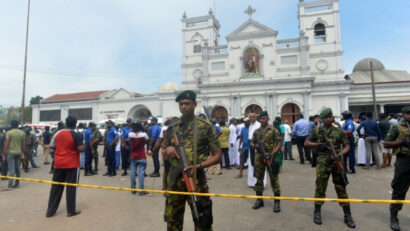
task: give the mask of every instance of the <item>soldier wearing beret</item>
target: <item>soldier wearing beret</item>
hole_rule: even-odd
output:
[[[318,153],[316,171],[316,183],[315,198],[325,198],[325,195],[329,178],[331,174],[338,198],[343,199],[347,199],[348,197],[346,190],[346,186],[343,182],[340,171],[332,158],[331,150],[327,144],[327,142],[333,143],[336,151],[340,156],[346,155],[349,151],[350,148],[348,139],[342,129],[338,125],[334,124],[334,120],[331,108],[325,108],[320,114],[320,118],[323,122],[323,126],[312,130],[305,142],[305,145],[310,148],[318,148]],[[343,207],[344,215],[344,221],[349,228],[355,228],[356,226],[352,218],[349,203],[338,203]],[[322,224],[321,213],[321,207],[325,202],[315,202],[314,218],[313,219],[316,224]],[[343,144],[343,150],[341,147]]]
[[[402,108],[402,111],[404,118],[399,124],[392,127],[386,137],[384,144],[385,148],[393,148],[397,157],[396,159],[394,177],[391,185],[393,189],[392,200],[405,200],[405,197],[410,185],[410,117],[410,106]],[[403,204],[390,204],[391,222],[390,228],[395,231],[400,230],[399,221],[397,216],[399,211],[403,208]]]
[[[275,128],[268,124],[269,120],[268,112],[262,111],[259,116],[259,120],[262,126],[256,130],[253,135],[250,145],[256,149],[254,167],[254,175],[257,179],[254,189],[257,196],[262,196],[263,194],[264,187],[263,183],[265,171],[267,167],[267,163],[265,161],[265,157],[267,157],[273,170],[276,166],[277,171],[279,167],[277,162],[277,158],[282,144],[281,139],[281,135],[279,131]],[[269,175],[270,180],[272,189],[274,196],[280,196],[280,190],[279,179],[276,171]],[[253,206],[253,209],[257,209],[264,206],[263,200],[258,198]],[[273,210],[275,213],[280,212],[280,201],[275,199]],[[265,154],[262,152],[265,151]]]
[[[167,130],[166,136],[163,143],[165,149],[164,153],[170,161],[170,169],[167,178],[167,184],[168,190],[186,192],[187,190],[182,174],[182,162],[176,149],[174,136],[177,135],[179,143],[184,149],[189,167],[184,171],[192,171],[194,175],[195,192],[207,193],[209,192],[206,180],[204,169],[219,163],[222,155],[216,131],[210,122],[195,116],[194,112],[197,105],[196,100],[196,94],[192,91],[188,90],[181,93],[176,97],[182,117],[174,120]],[[167,230],[171,231],[179,231],[183,229],[185,206],[186,202],[191,205],[192,203],[190,196],[174,195],[167,195],[164,218],[167,223]],[[209,197],[197,197],[198,200],[196,204],[200,214],[202,214],[201,219],[195,222],[195,230],[212,230],[213,217],[212,216],[212,202]],[[208,157],[211,152],[211,158]]]

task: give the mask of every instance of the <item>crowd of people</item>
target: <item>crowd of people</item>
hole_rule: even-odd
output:
[[[242,178],[244,169],[248,171],[248,185],[254,189],[257,196],[262,196],[267,183],[266,168],[274,196],[280,196],[279,173],[284,161],[293,161],[292,145],[296,145],[300,164],[307,162],[316,169],[317,176],[315,197],[324,198],[328,181],[331,174],[339,198],[347,198],[346,186],[347,182],[342,173],[356,174],[356,165],[362,165],[364,170],[369,170],[374,163],[378,170],[391,166],[393,150],[400,149],[397,161],[401,155],[408,159],[409,137],[397,143],[397,137],[409,135],[410,129],[399,130],[400,124],[408,126],[410,107],[403,109],[403,114],[380,114],[376,121],[371,112],[360,113],[355,119],[350,111],[344,111],[341,115],[341,121],[337,123],[330,108],[323,110],[320,114],[311,116],[306,121],[303,114],[299,114],[293,125],[279,117],[275,117],[271,126],[268,113],[264,111],[257,114],[253,112],[242,118],[231,118],[228,123],[226,117],[208,119],[204,113],[194,117],[196,104],[194,91],[186,91],[177,97],[182,117],[167,118],[161,127],[156,117],[151,117],[149,121],[134,120],[130,118],[123,124],[116,124],[109,119],[106,123],[106,130],[102,133],[93,122],[79,124],[74,116],[69,116],[54,129],[46,126],[44,131],[26,126],[19,126],[18,121],[11,121],[10,128],[0,131],[0,150],[3,154],[1,164],[1,174],[20,177],[20,165],[25,172],[30,172],[29,164],[34,168],[40,167],[35,163],[38,146],[42,143],[44,156],[44,165],[50,164],[49,156],[52,160],[50,172],[53,176],[53,181],[73,183],[78,183],[80,170],[84,170],[84,176],[92,176],[98,174],[99,158],[103,157],[107,169],[103,176],[115,177],[121,165],[122,176],[130,175],[130,188],[137,189],[136,179],[138,176],[138,195],[142,196],[148,193],[143,191],[147,165],[147,156],[151,156],[154,168],[149,177],[163,177],[163,190],[185,191],[180,169],[179,156],[175,148],[175,135],[181,137],[189,164],[200,192],[208,192],[206,172],[217,175],[224,174],[221,170],[230,171],[238,169],[237,179]],[[186,198],[178,195],[168,195],[164,217],[170,230],[182,230],[183,210],[174,209],[181,208],[181,202],[185,203]],[[408,174],[406,159],[403,168],[395,171],[395,180],[393,180],[393,199],[404,199],[410,183],[398,178],[403,174]],[[55,216],[65,186],[52,185],[46,217]],[[73,216],[81,213],[76,207],[76,187],[67,186],[67,216]],[[346,225],[351,228],[356,227],[351,214],[349,203],[340,203],[344,212]],[[397,215],[401,205],[391,205],[391,229],[399,230]],[[322,202],[315,202],[314,219],[315,224],[322,224],[321,211]],[[20,187],[19,181],[10,179],[6,191],[10,191]],[[212,209],[210,198],[202,197],[198,200],[205,205],[202,209]],[[333,157],[329,159],[333,154],[339,158],[344,170],[338,169]],[[257,199],[252,209],[257,209],[264,206],[263,200]],[[275,199],[273,211],[280,212],[280,201]],[[164,171],[160,172],[160,156],[162,156]],[[103,152],[99,153],[99,145],[103,145]],[[200,227],[200,221],[196,220],[196,226]]]

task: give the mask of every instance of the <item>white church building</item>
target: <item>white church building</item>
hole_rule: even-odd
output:
[[[376,94],[379,110],[383,112],[387,109],[397,112],[399,107],[410,103],[410,74],[405,71],[387,71],[382,63],[375,59],[367,58],[357,63],[352,74],[345,75],[343,64],[343,51],[340,27],[339,0],[326,0],[307,2],[300,0],[298,4],[299,34],[297,38],[278,39],[279,32],[251,18],[255,11],[250,5],[245,12],[250,18],[232,32],[226,36],[226,43],[221,42],[220,33],[220,23],[211,10],[206,16],[188,17],[185,12],[181,20],[183,40],[182,75],[182,82],[181,86],[171,82],[167,82],[161,85],[158,91],[152,94],[140,95],[124,89],[66,94],[57,94],[42,100],[40,104],[34,105],[32,123],[54,123],[64,119],[68,114],[76,115],[80,121],[100,121],[110,119],[121,119],[132,118],[145,119],[151,116],[167,117],[180,115],[177,103],[173,102],[176,96],[181,90],[190,89],[197,93],[197,113],[206,112],[212,117],[225,118],[245,116],[251,111],[259,112],[266,109],[272,117],[279,116],[293,123],[297,114],[302,113],[307,117],[318,113],[325,107],[331,107],[335,115],[349,108],[355,112],[363,110],[371,111],[372,95],[370,80],[370,61],[373,61],[376,83]]]

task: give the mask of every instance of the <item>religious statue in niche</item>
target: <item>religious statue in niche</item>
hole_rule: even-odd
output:
[[[259,75],[259,53],[257,49],[255,48],[250,48],[246,50],[244,56],[244,63],[245,73],[247,76],[258,75]]]

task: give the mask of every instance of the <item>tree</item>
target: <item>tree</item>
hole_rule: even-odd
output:
[[[32,119],[32,107],[30,106],[28,106],[24,108],[24,120],[26,123],[29,122],[31,123]]]
[[[40,101],[44,98],[38,95],[34,97],[31,97],[30,101],[30,105],[36,104],[40,104]]]

